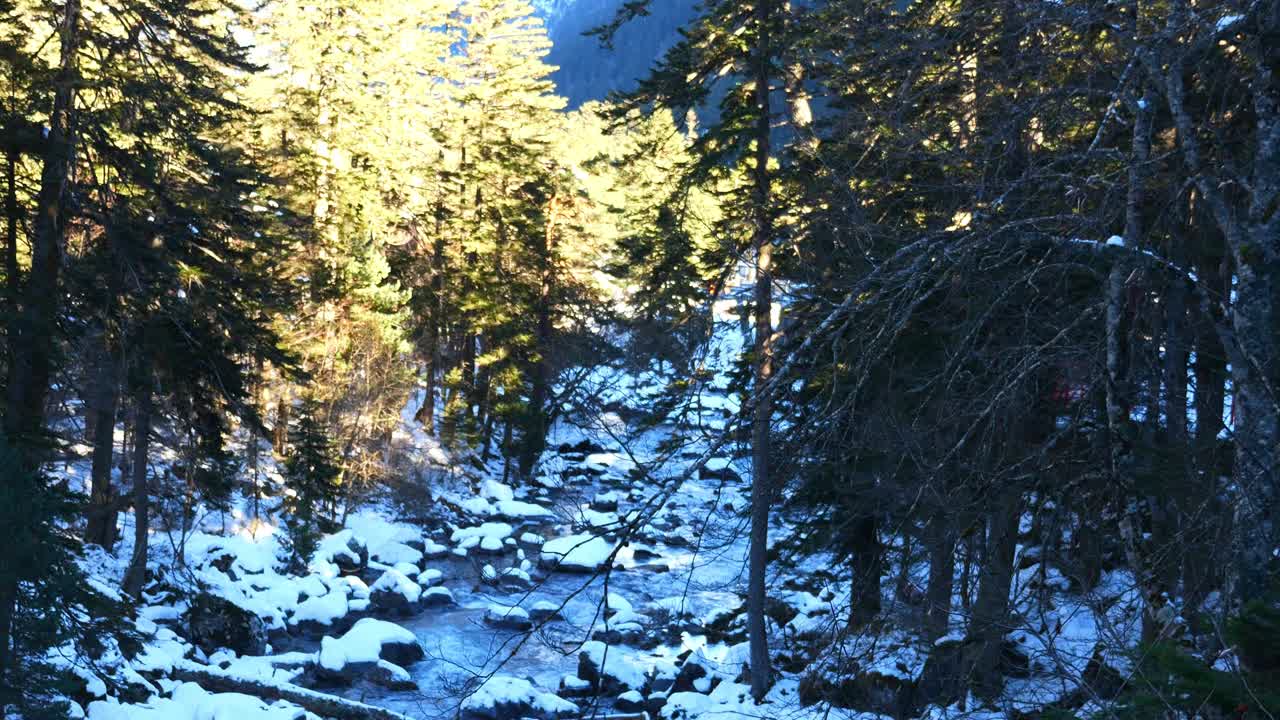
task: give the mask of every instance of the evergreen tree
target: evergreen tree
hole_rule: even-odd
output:
[[[287,516],[290,547],[295,565],[304,567],[314,553],[320,536],[331,529],[338,495],[337,480],[340,474],[325,426],[318,414],[321,405],[309,397],[305,397],[296,409],[295,424],[290,433],[290,448],[285,468],[285,476],[288,489],[283,506]]]

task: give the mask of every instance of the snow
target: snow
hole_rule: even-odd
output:
[[[513,533],[513,527],[507,523],[499,522],[487,522],[478,526],[459,529],[454,531],[451,536],[451,540],[456,543],[461,543],[463,547],[468,547],[467,541],[474,540],[470,546],[474,546],[482,540],[492,538],[499,543]]]
[[[555,538],[543,544],[541,551],[542,563],[563,569],[574,569],[595,570],[603,567],[617,546],[596,535],[585,533]]]
[[[452,593],[448,588],[441,586],[428,588],[422,595],[422,599],[425,603],[432,601],[436,598],[444,598],[444,602],[452,603],[454,599]]]
[[[598,471],[611,470],[625,472],[635,467],[635,462],[623,454],[608,452],[603,453],[595,453],[587,455],[583,464],[592,469]]]
[[[307,621],[315,622],[325,625],[331,625],[336,620],[345,616],[348,611],[348,600],[346,594],[341,592],[330,592],[325,595],[317,597],[311,597],[299,604],[290,618],[290,623],[295,624]]]
[[[174,690],[171,698],[152,697],[148,702],[138,705],[122,705],[114,702],[100,701],[90,703],[87,709],[88,720],[300,720],[307,715],[301,708],[282,701],[269,705],[257,698],[239,693],[209,693],[195,683],[183,683]]]
[[[489,500],[496,501],[509,501],[514,499],[514,491],[509,486],[491,479],[486,479],[481,486],[481,496]]]
[[[387,644],[417,644],[417,638],[413,633],[393,623],[372,618],[363,618],[339,638],[323,637],[318,660],[320,666],[337,672],[350,663],[376,663],[380,658],[383,646]]]
[[[497,624],[504,623],[519,623],[530,620],[530,615],[524,608],[517,606],[509,606],[494,603],[489,605],[486,609],[484,617],[486,621]]]
[[[383,592],[388,592],[402,596],[410,604],[418,602],[422,591],[420,586],[404,574],[394,569],[390,569],[385,571],[373,585],[369,587],[371,595]]]
[[[333,563],[342,558],[347,560],[354,565],[360,563],[360,557],[358,553],[352,550],[351,545],[363,546],[363,542],[357,538],[352,530],[344,529],[336,533],[323,537],[319,543],[314,558],[318,561]]]
[[[621,648],[611,647],[600,641],[588,641],[581,647],[580,654],[585,655],[602,674],[613,678],[628,688],[635,689],[643,688],[647,683],[646,669],[636,664],[635,659]]]
[[[399,542],[390,542],[378,548],[371,556],[380,562],[390,565],[406,564],[417,565],[423,560],[423,552]]]
[[[527,680],[508,676],[493,676],[462,703],[462,710],[477,713],[493,714],[500,705],[525,705],[542,714],[557,717],[578,713],[578,706],[551,693],[540,690]]]

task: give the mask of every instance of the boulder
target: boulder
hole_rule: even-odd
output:
[[[376,682],[383,679],[388,683],[411,680],[402,666],[424,659],[425,653],[412,633],[393,623],[365,617],[339,638],[326,636],[322,639],[315,669],[316,681],[323,685],[349,685],[362,676]]]
[[[531,619],[539,623],[562,618],[559,604],[545,600],[541,600],[534,603],[529,611]]]
[[[415,691],[419,689],[417,684],[403,667],[384,660],[379,660],[368,672],[365,677],[374,684],[396,691]]]
[[[602,642],[593,640],[583,644],[579,654],[578,677],[586,681],[601,694],[616,695],[631,690],[646,691],[650,689],[651,679],[639,668],[627,662],[624,658],[625,651],[620,648],[608,646]]]
[[[411,614],[417,608],[422,592],[420,586],[398,570],[388,568],[370,588],[370,607],[375,611],[405,615]]]
[[[423,593],[420,602],[422,607],[426,608],[447,606],[455,603],[452,593],[448,588],[441,586],[436,586],[428,589]]]
[[[206,653],[210,653],[219,648],[227,648],[241,655],[264,655],[267,642],[267,634],[265,624],[259,616],[225,599],[207,592],[203,592],[195,596],[182,618],[186,638]]]
[[[583,455],[606,452],[605,448],[587,439],[584,439],[575,444],[564,443],[557,447],[557,452],[561,454],[579,454]]]
[[[317,555],[323,559],[327,559],[336,565],[341,575],[359,575],[365,572],[369,561],[369,551],[364,541],[349,530],[343,530],[333,535],[325,538],[321,542]]]
[[[609,513],[617,511],[619,502],[618,493],[610,491],[611,492],[599,493],[595,495],[590,505],[591,509],[598,512]]]
[[[697,692],[695,682],[710,675],[709,670],[698,661],[698,655],[692,653],[681,666],[671,687],[669,692]]]
[[[536,718],[540,720],[553,720],[575,716],[581,711],[578,706],[552,693],[541,691],[526,680],[507,676],[493,676],[462,702],[461,712],[462,720],[515,720],[519,718]]]
[[[632,690],[621,694],[617,698],[614,704],[614,708],[619,712],[624,713],[636,713],[643,712],[646,708],[645,698],[640,692]]]
[[[509,606],[493,604],[486,609],[484,616],[485,623],[495,628],[513,630],[521,632],[532,630],[533,623],[528,612],[518,606]]]

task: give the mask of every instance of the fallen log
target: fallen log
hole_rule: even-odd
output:
[[[283,700],[298,705],[310,713],[335,720],[412,720],[408,716],[389,710],[284,683],[270,683],[259,680],[240,676],[189,661],[183,661],[175,664],[170,675],[173,679],[197,683],[206,690],[216,692],[234,692],[254,696],[267,701]]]

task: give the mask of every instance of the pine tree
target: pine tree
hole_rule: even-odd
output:
[[[314,552],[321,534],[330,530],[338,497],[337,480],[340,474],[325,426],[318,414],[320,406],[313,398],[305,397],[296,409],[295,424],[290,433],[290,449],[285,468],[285,476],[288,490],[283,504],[288,522],[290,548],[296,565],[305,566]]]

